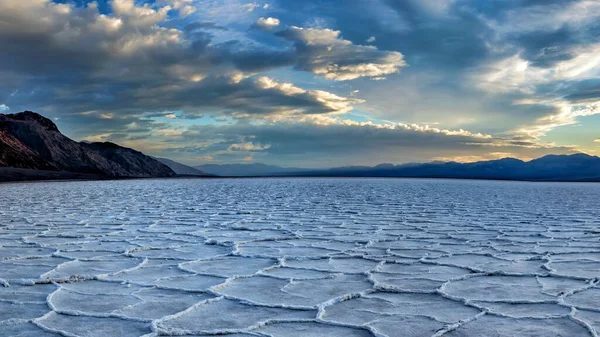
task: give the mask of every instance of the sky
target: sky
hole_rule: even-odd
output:
[[[63,133],[76,140],[109,141],[188,164],[257,162],[296,167],[323,167],[451,160],[462,162],[514,157],[526,160],[549,154],[600,153],[600,1],[542,0],[279,0],[111,0],[0,0],[0,114],[32,110],[53,119]]]

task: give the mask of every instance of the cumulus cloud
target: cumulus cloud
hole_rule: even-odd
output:
[[[406,65],[402,53],[393,51],[381,51],[372,46],[355,45],[351,42],[340,37],[341,32],[329,29],[305,28],[292,26],[276,34],[294,43],[297,54],[296,68],[314,73],[329,79],[340,81],[352,80],[362,77],[378,77],[395,73]]]
[[[194,4],[194,0],[163,0],[166,4],[170,5],[173,9],[178,10],[181,16],[185,17],[190,15],[194,13],[198,9],[192,4]]]
[[[263,29],[269,30],[274,28],[280,25],[280,20],[276,18],[271,17],[267,17],[267,18],[262,17],[257,20],[256,25],[259,27]]]
[[[281,83],[271,78],[253,75],[257,70],[292,64],[295,58],[292,51],[281,52],[268,50],[246,49],[235,43],[211,44],[211,35],[202,31],[206,28],[212,29],[218,25],[199,22],[188,25],[186,30],[161,27],[171,9],[183,10],[193,2],[185,0],[166,0],[155,6],[138,5],[131,0],[115,0],[111,2],[113,15],[101,14],[94,2],[82,7],[42,0],[30,2],[6,0],[0,2],[0,44],[4,47],[0,57],[0,83],[1,92],[17,92],[9,98],[16,105],[25,108],[42,108],[51,113],[78,113],[86,111],[96,111],[88,116],[102,119],[116,119],[138,116],[144,112],[186,110],[186,116],[204,115],[203,109],[209,109],[214,114],[245,116],[335,113],[347,112],[362,101],[321,90],[301,88],[290,83]],[[273,26],[277,19],[269,18],[264,21]],[[33,92],[15,89],[28,87],[36,88]]]

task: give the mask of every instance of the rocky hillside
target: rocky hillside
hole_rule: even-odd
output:
[[[15,114],[0,114],[0,167],[54,171],[63,171],[96,175],[108,177],[167,177],[176,175],[173,170],[156,160],[138,151],[120,146],[112,143],[82,143],[74,141],[62,134],[51,120],[31,111],[26,111]]]
[[[215,176],[214,174],[210,174],[190,166],[165,158],[152,157],[155,159],[166,165],[174,171],[177,175],[182,176],[194,176],[199,177],[197,176],[208,177]]]

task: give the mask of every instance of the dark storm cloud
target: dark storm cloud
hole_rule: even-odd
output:
[[[571,59],[576,54],[569,48],[581,42],[578,37],[576,32],[565,26],[559,29],[554,31],[538,31],[521,34],[517,34],[514,39],[515,43],[523,48],[523,57],[531,62],[532,66],[545,67],[552,67],[556,62]]]
[[[570,83],[567,90],[568,94],[563,97],[566,99],[574,103],[583,103],[591,101],[600,101],[600,79],[590,79],[574,83]]]

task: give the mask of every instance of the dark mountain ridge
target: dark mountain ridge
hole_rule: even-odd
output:
[[[600,158],[581,153],[569,155],[549,155],[529,161],[525,161],[513,158],[506,158],[495,160],[468,163],[448,162],[412,163],[397,165],[385,163],[374,166],[349,166],[324,169],[287,168],[257,163],[251,164],[213,164],[197,166],[205,171],[223,176],[309,176],[332,177],[385,177],[430,178],[480,179],[503,180],[548,181],[600,181]]]
[[[380,165],[366,169],[362,168],[343,167],[305,172],[290,173],[290,175],[315,176],[375,177],[400,177],[433,178],[483,179],[504,180],[551,181],[600,181],[600,157],[580,153],[571,155],[549,155],[529,161],[524,161],[513,158],[506,158],[495,160],[466,163],[453,162],[394,165]]]
[[[101,177],[123,178],[156,177],[168,177],[176,175],[170,168],[156,160],[138,151],[109,142],[97,143],[76,142],[63,135],[52,121],[34,112],[26,111],[15,114],[0,114],[0,167],[20,169],[70,172]]]

